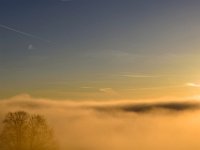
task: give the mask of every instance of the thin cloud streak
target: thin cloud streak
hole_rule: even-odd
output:
[[[107,94],[116,95],[117,93],[114,89],[110,88],[100,88],[99,91]]]
[[[139,90],[155,90],[164,89],[177,88],[186,87],[183,85],[178,85],[176,86],[167,86],[155,87],[151,87],[147,88],[149,87],[145,88],[138,88],[128,89],[126,90],[131,91],[134,90],[132,91]]]
[[[62,2],[70,2],[74,0],[72,0],[59,0]]]
[[[40,40],[45,42],[50,43],[50,41],[46,39],[40,37],[29,33],[18,30],[2,24],[0,24],[0,28],[6,29],[7,30],[12,31],[25,36]]]
[[[80,88],[84,89],[93,89],[95,87],[85,86]]]
[[[131,75],[133,74],[126,74],[124,75],[119,75],[122,77],[135,78],[157,78],[161,76],[148,75],[136,74]]]

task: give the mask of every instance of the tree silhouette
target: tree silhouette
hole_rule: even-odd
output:
[[[55,142],[52,129],[49,127],[44,117],[40,115],[35,114],[31,115],[28,113],[23,111],[19,111],[17,112],[11,112],[6,115],[4,120],[3,121],[3,128],[0,134],[0,149],[3,150],[55,150],[57,149],[56,142]]]

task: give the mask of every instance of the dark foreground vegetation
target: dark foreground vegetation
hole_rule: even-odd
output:
[[[0,150],[58,150],[58,146],[56,142],[54,137],[52,128],[49,127],[44,117],[40,115],[36,114],[30,114],[26,112],[22,111],[18,111],[16,112],[9,112],[5,117],[3,121],[3,124],[0,135]]]

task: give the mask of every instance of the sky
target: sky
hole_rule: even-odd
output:
[[[34,97],[39,97],[55,99],[90,100],[132,99],[131,100],[170,97],[182,98],[180,97],[198,97],[200,90],[200,72],[199,68],[200,60],[200,1],[196,0],[129,0],[0,0],[0,99],[11,97],[20,94],[28,94]]]

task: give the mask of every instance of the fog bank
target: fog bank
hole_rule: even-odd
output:
[[[23,95],[0,101],[0,116],[1,120],[7,112],[22,110],[32,113],[38,113],[45,116],[50,124],[54,129],[56,137],[62,150],[110,150],[108,149],[117,150],[161,150],[159,149],[166,150],[200,150],[200,145],[197,137],[200,133],[200,103],[195,100],[183,100],[179,101],[173,100],[140,102],[122,100],[120,101],[80,101],[76,102],[68,100],[62,101],[45,99],[33,98],[27,95]]]

